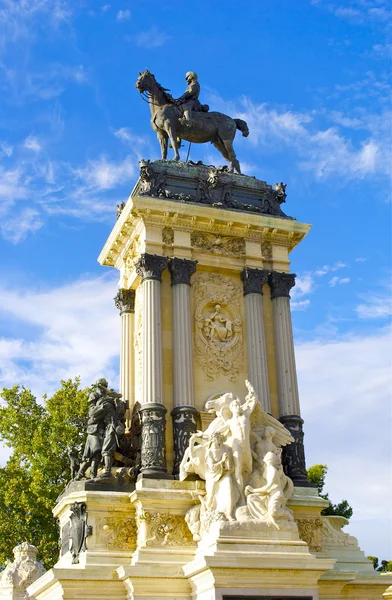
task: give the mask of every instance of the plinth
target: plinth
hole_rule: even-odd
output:
[[[311,228],[286,215],[282,209],[286,196],[282,183],[273,187],[252,177],[232,174],[221,168],[167,161],[142,161],[140,176],[98,259],[101,265],[118,269],[120,278],[116,304],[120,311],[121,325],[120,390],[129,406],[129,415],[138,401],[141,415],[141,471],[135,483],[70,484],[53,510],[60,523],[61,554],[57,565],[28,589],[36,600],[115,598],[133,600],[184,599],[188,600],[259,599],[336,600],[342,598],[377,600],[392,581],[375,573],[353,537],[341,531],[344,522],[338,517],[323,517],[320,513],[326,504],[306,477],[303,422],[300,410],[290,308],[290,291],[295,284],[295,275],[291,273],[289,255]],[[283,449],[283,468],[296,487],[288,504],[296,519],[289,531],[263,525],[218,522],[200,539],[194,539],[185,517],[205,493],[205,483],[197,477],[179,482],[179,466],[194,432],[207,429],[215,415],[207,408],[226,391],[243,398],[246,378],[250,380],[265,412],[283,423],[294,441]]]

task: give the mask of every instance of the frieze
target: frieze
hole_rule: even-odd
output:
[[[210,233],[206,233],[199,231],[193,231],[191,234],[191,244],[192,248],[203,250],[203,251],[215,254],[228,256],[243,257],[245,256],[245,242],[244,238],[238,237],[233,237],[217,235]]]
[[[137,541],[137,527],[135,517],[131,517],[126,513],[116,513],[116,515],[96,518],[96,528],[97,544],[102,545],[109,550],[114,550],[126,552],[131,552],[136,549]]]
[[[164,227],[162,230],[162,241],[164,245],[169,246],[173,246],[174,242],[174,232],[173,228],[169,227]]]
[[[222,373],[235,382],[243,362],[243,356],[241,306],[242,289],[235,284],[231,278],[220,274],[201,273],[194,276],[195,334],[194,343],[196,359],[204,370],[208,380],[213,380],[218,373]]]
[[[183,515],[155,512],[150,512],[140,509],[136,512],[139,532],[138,541],[138,546],[146,546],[150,547],[163,546],[169,547],[178,546],[190,546],[195,545],[190,531],[186,523]],[[141,536],[141,528],[140,526],[143,521],[146,526],[146,529]]]
[[[143,160],[139,162],[140,174],[137,192],[139,196],[146,196],[171,199],[183,202],[192,202],[209,205],[218,208],[238,210],[242,212],[250,212],[290,219],[281,209],[281,204],[286,201],[286,185],[282,183],[276,184],[272,187],[258,180],[243,175],[239,178],[228,171],[227,167],[206,166],[202,164],[194,165],[187,163],[185,167],[177,163],[173,165],[170,161],[155,161]],[[244,188],[248,191],[245,197],[249,197],[249,202],[244,202],[241,192]]]
[[[297,518],[296,521],[298,528],[299,536],[301,540],[305,541],[308,545],[310,550],[314,552],[322,552],[322,532],[323,522],[321,516],[316,518]]]

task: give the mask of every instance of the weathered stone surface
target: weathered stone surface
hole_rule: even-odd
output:
[[[13,549],[14,561],[6,564],[5,568],[0,574],[0,598],[16,600],[24,600],[29,597],[26,591],[27,587],[34,582],[45,573],[44,567],[36,558],[38,551],[36,547],[26,542],[22,543]]]

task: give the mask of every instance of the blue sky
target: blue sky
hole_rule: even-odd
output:
[[[120,1],[0,0],[0,205],[1,299],[0,378],[3,385],[26,384],[39,395],[54,390],[61,378],[81,374],[86,385],[102,374],[118,381],[119,320],[112,302],[118,275],[100,267],[96,259],[114,223],[116,204],[126,199],[136,181],[139,158],[158,158],[158,144],[149,124],[149,112],[134,86],[139,71],[148,67],[176,97],[184,92],[186,70],[198,72],[203,103],[249,122],[250,138],[237,137],[234,145],[245,172],[270,182],[287,182],[286,212],[314,228],[292,255],[292,269],[299,275],[292,301],[301,401],[305,425],[308,466],[320,461],[329,465],[327,487],[334,502],[346,497],[355,508],[350,530],[367,554],[392,559],[391,528],[385,527],[389,509],[391,442],[391,401],[390,274],[391,270],[390,103],[391,10],[388,0],[309,1],[265,0],[198,2],[167,1],[131,2]],[[222,161],[212,146],[192,146],[191,158],[221,165]]]

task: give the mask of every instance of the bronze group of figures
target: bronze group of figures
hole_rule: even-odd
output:
[[[133,412],[130,431],[126,432],[125,417],[127,407],[120,394],[108,387],[108,382],[102,378],[97,381],[90,394],[88,400],[89,406],[88,410],[87,437],[79,465],[78,454],[74,448],[70,449],[71,469],[71,477],[76,480],[85,479],[104,479],[112,477],[112,467],[117,466],[125,470],[127,475],[132,478],[136,477],[140,468],[140,429],[139,404],[135,405]],[[104,470],[99,471],[102,465]]]

